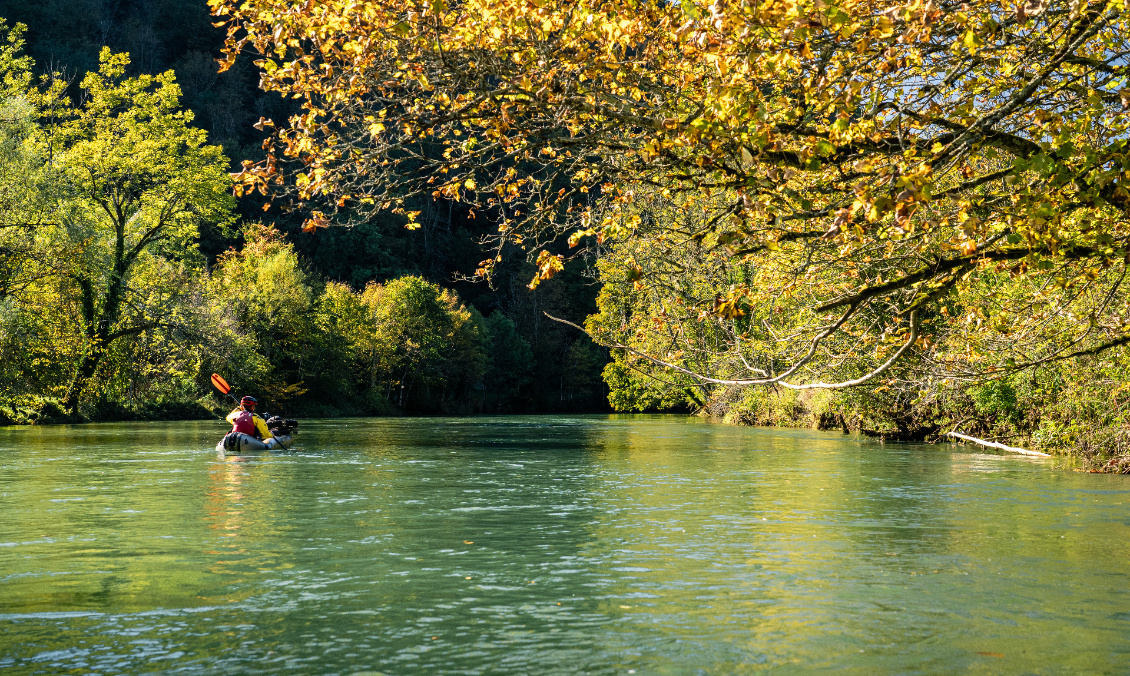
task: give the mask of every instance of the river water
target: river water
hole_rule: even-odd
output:
[[[880,444],[835,433],[734,427],[677,416],[580,416],[443,419],[377,419],[305,422],[291,451],[218,458],[213,447],[223,428],[215,422],[0,428],[0,671],[4,674],[76,673],[295,674],[736,674],[757,672],[936,673],[1130,673],[1130,477],[1076,473],[1052,460],[979,453],[970,447]]]

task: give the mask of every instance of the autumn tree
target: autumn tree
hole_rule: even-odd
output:
[[[261,86],[301,100],[303,114],[259,125],[273,131],[263,163],[245,165],[239,186],[280,197],[310,211],[310,228],[391,208],[405,211],[418,198],[460,199],[499,222],[497,244],[535,251],[541,280],[561,269],[563,256],[542,246],[568,231],[570,243],[650,247],[658,259],[668,247],[699,246],[748,271],[748,281],[720,279],[709,292],[654,286],[636,270],[624,283],[724,327],[729,336],[709,345],[658,320],[640,329],[674,337],[662,346],[638,342],[630,323],[593,326],[595,338],[702,383],[831,388],[867,383],[912,354],[929,367],[921,378],[983,378],[1130,342],[1130,308],[1122,291],[1130,233],[1127,70],[1130,28],[1124,0],[958,2],[870,0],[545,2],[526,0],[290,3],[285,0],[210,0],[214,11],[228,26],[228,63],[250,51],[261,69]],[[734,320],[766,306],[784,309],[759,317],[759,329],[775,343],[768,354],[751,350],[752,334]],[[723,372],[699,373],[684,355],[709,348],[735,368]],[[640,206],[660,199],[696,217],[661,219]]]

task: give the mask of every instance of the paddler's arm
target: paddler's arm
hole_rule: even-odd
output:
[[[226,416],[226,420],[234,425],[234,419],[238,414],[242,412],[242,409],[238,408],[234,410]]]
[[[265,441],[274,437],[272,433],[271,433],[262,417],[254,413],[253,419],[256,429],[259,434],[261,439]]]

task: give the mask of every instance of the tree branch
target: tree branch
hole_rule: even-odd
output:
[[[951,436],[980,445],[1007,451],[1031,456],[1052,457],[1050,454],[1011,446],[995,442],[991,442],[956,432],[949,432],[946,436]]]
[[[855,309],[854,305],[842,318],[819,336],[813,339],[809,352],[786,372],[773,378],[761,379],[719,379],[703,375],[676,364],[659,359],[621,343],[602,340],[575,323],[542,312],[547,318],[573,327],[583,332],[596,343],[605,347],[624,350],[666,368],[685,374],[705,384],[735,385],[740,386],[777,385],[794,390],[819,389],[843,389],[863,384],[887,371],[918,339],[919,323],[917,311],[910,312],[910,331],[906,341],[889,359],[868,374],[855,379],[834,383],[823,383],[794,384],[783,381],[812,358],[820,341],[839,328]]]

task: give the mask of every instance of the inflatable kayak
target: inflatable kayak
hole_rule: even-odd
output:
[[[226,453],[237,454],[253,451],[271,450],[289,447],[298,425],[297,421],[273,416],[266,419],[267,426],[274,438],[263,441],[251,435],[235,432],[230,432],[222,438],[216,447],[217,453],[221,455]]]
[[[253,451],[279,449],[290,444],[292,437],[285,435],[275,437],[264,441],[246,434],[232,432],[228,434],[217,444],[216,451],[221,454],[227,453],[238,454]]]

